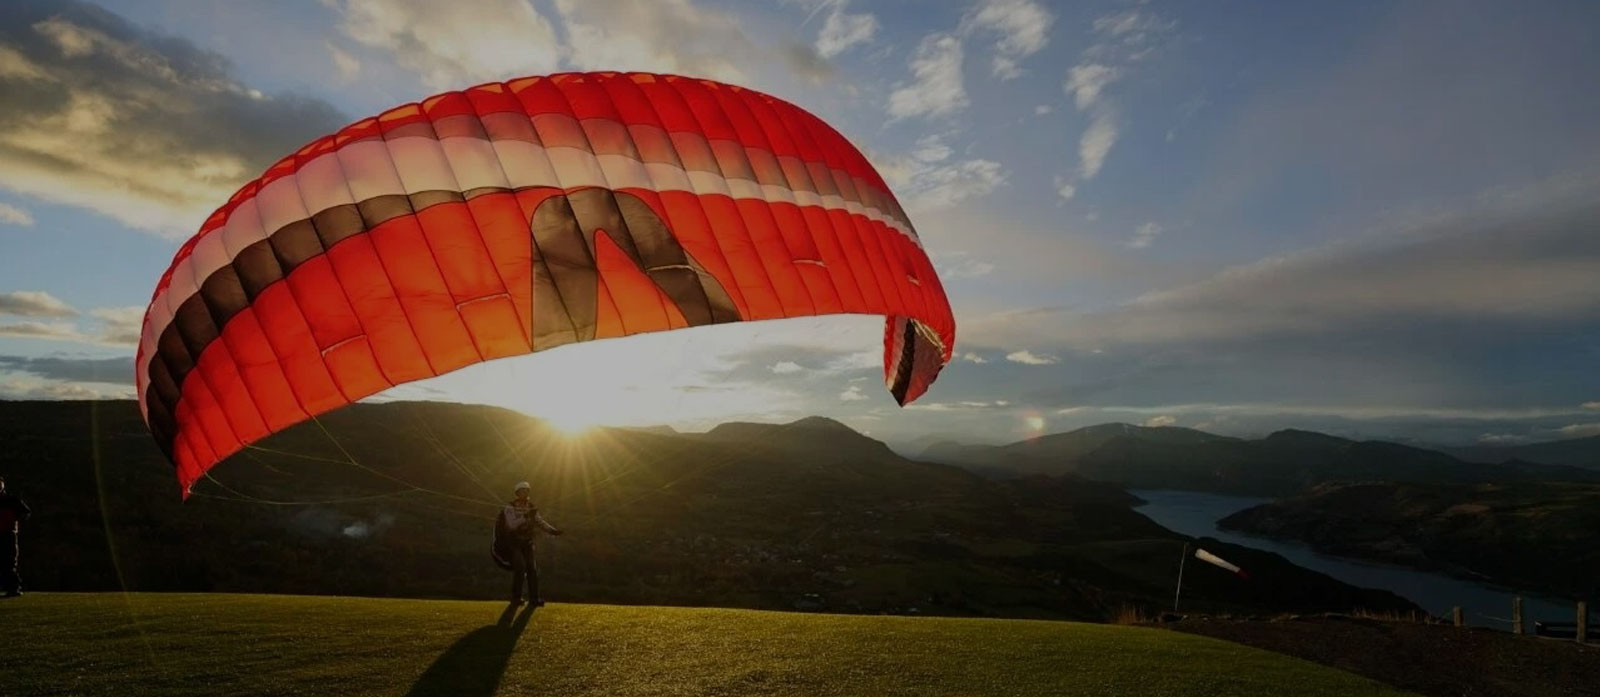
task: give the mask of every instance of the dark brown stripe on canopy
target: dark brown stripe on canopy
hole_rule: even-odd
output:
[[[184,382],[205,349],[218,338],[228,322],[255,301],[269,287],[287,277],[294,269],[346,239],[366,232],[390,220],[415,213],[438,204],[464,201],[477,196],[510,191],[504,188],[482,187],[466,192],[431,190],[409,195],[386,195],[330,208],[307,218],[288,223],[268,236],[243,248],[229,264],[218,268],[199,284],[198,292],[182,301],[159,338],[145,368],[151,385],[145,396],[150,427],[170,461],[175,445],[172,440],[178,432],[175,415]]]

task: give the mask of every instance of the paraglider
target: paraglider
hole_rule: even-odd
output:
[[[775,97],[737,86],[681,76],[607,72],[529,77],[440,95],[356,122],[285,157],[223,204],[180,249],[157,285],[144,319],[136,366],[137,397],[152,435],[175,465],[184,494],[210,467],[259,438],[389,388],[486,361],[597,339],[723,323],[845,313],[885,315],[885,384],[902,406],[924,393],[953,354],[955,324],[942,285],[909,220],[882,177],[849,141],[817,117]]]

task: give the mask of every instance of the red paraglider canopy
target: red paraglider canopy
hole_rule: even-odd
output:
[[[954,352],[954,322],[943,288],[910,222],[881,176],[847,140],[813,114],[764,93],[702,79],[638,73],[569,73],[492,83],[437,96],[363,120],[299,149],[237,192],[179,250],[147,309],[136,365],[138,397],[152,434],[175,465],[185,494],[205,471],[254,440],[385,389],[485,361],[582,341],[717,323],[847,313],[886,315],[885,380],[896,401],[906,404],[925,392]]]

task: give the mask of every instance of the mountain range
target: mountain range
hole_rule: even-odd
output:
[[[1118,487],[1067,474],[991,479],[948,465],[911,460],[836,421],[815,417],[784,424],[728,423],[701,434],[655,429],[600,429],[579,437],[566,436],[527,416],[502,409],[431,402],[357,403],[269,437],[221,463],[182,500],[172,470],[147,433],[134,402],[0,402],[0,471],[36,512],[22,532],[23,578],[34,589],[253,592],[494,599],[504,596],[509,578],[488,559],[489,531],[514,482],[529,480],[544,516],[567,534],[539,543],[546,595],[551,600],[982,616],[1105,619],[1130,606],[1156,611],[1170,603],[1173,579],[1185,544],[1198,544],[1250,570],[1249,583],[1216,568],[1191,569],[1184,582],[1186,608],[1209,612],[1415,610],[1413,604],[1387,592],[1358,589],[1257,550],[1173,534],[1132,509],[1137,500]]]
[[[1570,464],[1529,461],[1521,457],[1562,453],[1570,463],[1587,462],[1580,455],[1585,448],[1552,443],[1498,452],[1483,450],[1454,454],[1383,441],[1357,441],[1309,431],[1282,430],[1259,439],[1234,438],[1181,427],[1149,427],[1114,422],[997,446],[938,443],[924,450],[917,459],[961,466],[991,476],[1005,477],[1029,474],[1070,475],[1131,488],[1178,489],[1261,496],[1284,496],[1327,482],[1388,481],[1419,483],[1469,483],[1535,481],[1600,482],[1600,470]]]

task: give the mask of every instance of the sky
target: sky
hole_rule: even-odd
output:
[[[178,246],[241,185],[302,144],[389,107],[486,81],[569,70],[644,70],[715,78],[771,93],[819,115],[857,145],[889,181],[939,270],[957,318],[957,357],[922,400],[900,409],[882,385],[882,318],[845,316],[724,325],[595,342],[480,365],[386,392],[377,399],[437,399],[509,406],[567,427],[664,424],[696,431],[727,420],[785,421],[819,413],[896,444],[934,438],[997,443],[1109,421],[1182,426],[1247,437],[1289,427],[1426,444],[1514,443],[1600,435],[1600,112],[1596,2],[1343,2],[932,0],[287,0],[280,2],[173,0],[16,0],[0,5],[0,400],[132,397],[132,358],[145,305]]]

